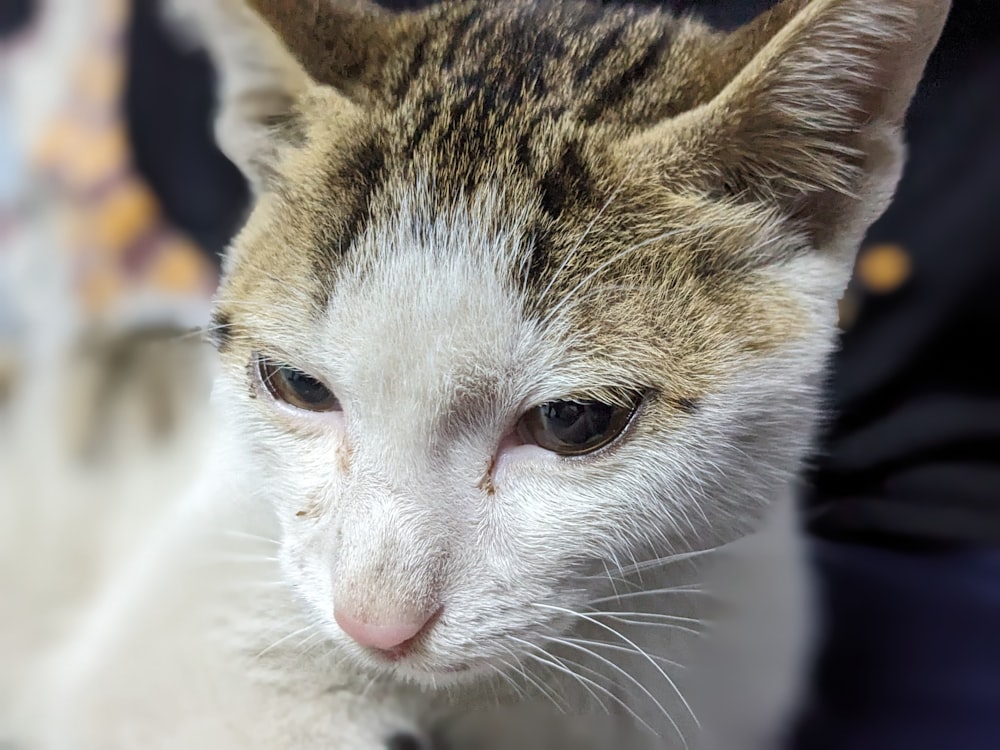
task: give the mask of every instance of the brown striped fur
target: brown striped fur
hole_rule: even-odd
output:
[[[440,208],[470,199],[482,185],[502,183],[511,213],[526,214],[533,250],[524,283],[526,305],[539,316],[571,291],[576,301],[566,309],[579,344],[634,363],[643,382],[664,392],[668,401],[695,400],[740,354],[774,350],[800,334],[806,300],[765,271],[793,254],[811,251],[834,221],[850,225],[868,177],[866,164],[897,161],[898,126],[916,78],[904,76],[892,95],[879,95],[879,76],[893,81],[927,50],[929,37],[917,38],[895,62],[883,58],[908,28],[926,28],[944,4],[919,2],[911,19],[898,15],[902,2],[868,13],[849,0],[787,0],[748,26],[728,35],[661,11],[570,0],[441,3],[421,12],[391,14],[370,4],[257,0],[250,3],[278,32],[295,61],[273,59],[295,85],[246,86],[237,99],[266,129],[269,151],[236,155],[258,179],[262,206],[231,260],[219,314],[239,325],[241,314],[225,300],[267,299],[289,286],[308,294],[314,316],[324,308],[338,270],[360,232],[391,211],[397,198],[422,177],[431,175]],[[838,18],[853,13],[865,24],[873,79],[861,79],[850,65],[817,73],[810,58],[836,52]],[[844,117],[810,130],[807,119],[826,104],[845,106]],[[826,87],[798,102],[768,98],[768,91],[793,91],[800,78],[802,87]],[[608,342],[670,341],[668,359],[656,352]],[[835,261],[846,270],[854,246],[849,242]],[[760,52],[783,29],[787,38]]]

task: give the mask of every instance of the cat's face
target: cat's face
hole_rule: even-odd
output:
[[[314,19],[282,2],[256,2],[296,56],[286,57],[254,25],[218,27],[218,50],[254,47],[274,56],[272,68],[230,68],[229,147],[258,185],[259,204],[231,254],[216,316],[225,372],[220,388],[250,459],[241,470],[274,505],[282,527],[284,572],[321,624],[359,661],[429,682],[488,670],[573,624],[573,615],[613,586],[605,572],[629,563],[724,543],[750,530],[769,501],[785,490],[807,444],[816,409],[816,386],[832,337],[835,304],[863,229],[883,209],[899,171],[899,121],[948,3],[824,1],[783,4],[772,16],[728,38],[670,17],[573,3],[460,3],[401,17],[322,6]],[[219,0],[219,7],[238,14],[237,0]]]

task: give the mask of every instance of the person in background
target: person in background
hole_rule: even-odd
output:
[[[162,21],[159,3],[148,0],[5,0],[0,15],[0,69],[4,70],[3,108],[9,112],[0,135],[0,157],[10,184],[0,185],[0,209],[6,250],[16,246],[16,238],[37,237],[50,230],[68,268],[81,317],[97,320],[117,314],[124,301],[137,297],[156,298],[162,307],[210,298],[217,280],[218,258],[245,211],[248,192],[240,175],[214,146],[210,118],[213,94],[212,72],[203,56],[184,53]],[[57,90],[55,98],[32,88]]]
[[[35,678],[37,665],[78,626],[80,616],[126,560],[132,560],[164,513],[188,487],[204,451],[212,363],[208,347],[183,331],[206,323],[208,304],[217,282],[217,257],[245,210],[246,188],[234,169],[213,146],[211,136],[212,81],[205,61],[162,43],[168,33],[159,20],[157,3],[116,0],[0,0],[0,747],[15,731],[18,700]],[[157,40],[176,57],[157,50]]]
[[[1000,362],[993,351],[1000,342],[1000,4],[995,0],[954,0],[952,15],[907,120],[910,157],[895,202],[868,234],[841,309],[842,340],[829,379],[830,418],[806,478],[803,506],[822,603],[822,639],[804,712],[789,732],[788,747],[797,750],[995,750],[1000,747]],[[211,142],[212,79],[205,59],[181,50],[161,21],[154,0],[135,0],[118,49],[128,74],[116,97],[135,172],[148,189],[145,217],[158,216],[201,249],[212,268],[203,267],[175,243],[170,251],[203,269],[170,277],[198,289],[214,280],[214,264],[247,207],[247,188]],[[637,0],[683,12],[693,10],[723,28],[739,25],[775,3],[767,0]],[[144,259],[136,266],[156,278],[156,252],[143,250],[113,256]],[[10,22],[30,4],[24,0],[4,0],[0,24]],[[399,10],[430,4],[399,0],[382,4]],[[67,164],[77,155],[70,149],[59,152]]]

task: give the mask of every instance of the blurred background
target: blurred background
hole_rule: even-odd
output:
[[[198,423],[211,375],[211,360],[199,341],[226,244],[247,213],[250,197],[242,177],[213,144],[214,80],[207,58],[166,22],[160,0],[0,0],[0,629],[0,706],[17,685],[18,668],[34,645],[54,636],[65,617],[127,549],[136,529],[148,522],[198,457]],[[804,483],[803,505],[821,590],[825,645],[815,667],[813,693],[791,741],[804,748],[923,748],[971,750],[1000,748],[1000,364],[1000,51],[1000,1],[955,0],[952,15],[907,121],[911,158],[895,202],[861,248],[854,279],[841,304],[842,337],[828,377],[830,416]],[[697,12],[721,27],[737,26],[773,4],[767,0],[644,0],[642,4]],[[399,0],[382,4],[398,9],[430,4]],[[100,518],[126,519],[109,530]]]

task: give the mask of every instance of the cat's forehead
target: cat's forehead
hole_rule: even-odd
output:
[[[308,254],[322,277],[339,265],[365,231],[394,217],[418,184],[430,185],[431,200],[441,213],[468,202],[479,192],[503,184],[506,200],[495,204],[497,211],[517,212],[536,249],[531,278],[541,280],[551,250],[579,239],[593,217],[605,207],[615,216],[644,200],[628,199],[629,164],[609,157],[608,147],[634,132],[709,96],[714,83],[692,76],[692,49],[705,46],[706,29],[660,12],[582,2],[542,3],[519,1],[507,3],[444,3],[426,12],[403,17],[392,58],[358,95],[365,113],[346,126],[326,127],[339,114],[320,111],[300,122],[295,158],[284,163],[273,197],[281,222],[294,224],[297,237],[308,229]],[[593,225],[589,238],[599,244],[603,228]],[[302,253],[305,249],[291,241],[288,251]]]
[[[744,288],[734,289],[733,279],[747,280],[746,268],[727,267],[726,246],[764,241],[770,220],[745,207],[732,210],[687,194],[652,165],[637,165],[615,155],[615,143],[665,117],[691,108],[711,96],[719,84],[696,64],[710,34],[702,27],[659,12],[584,3],[509,3],[446,3],[427,13],[405,17],[398,51],[377,79],[367,80],[360,114],[347,121],[337,113],[314,115],[282,170],[274,191],[263,199],[228,273],[226,297],[274,300],[282,304],[268,306],[276,319],[295,306],[301,319],[323,319],[335,294],[359,288],[353,281],[382,274],[393,265],[380,256],[413,249],[458,254],[481,251],[476,243],[426,241],[436,225],[457,217],[477,225],[468,236],[497,251],[490,237],[504,235],[506,243],[490,262],[516,304],[556,330],[568,331],[566,346],[597,346],[612,358],[612,340],[673,339],[678,362],[684,349],[725,351],[721,343],[692,340],[676,323],[707,316],[735,321],[711,331],[719,339],[743,324],[739,337],[757,342],[774,335],[773,320],[752,310],[761,302]],[[649,361],[648,372],[669,372],[663,361]],[[398,240],[409,235],[420,240],[403,249]],[[563,320],[544,320],[557,309]]]
[[[690,105],[691,65],[684,55],[704,46],[711,33],[703,25],[656,10],[587,2],[536,2],[532,0],[512,0],[503,2],[442,3],[423,13],[400,16],[392,42],[399,47],[390,54],[381,76],[366,88],[365,104],[385,106],[406,116],[422,115],[399,130],[404,136],[428,134],[447,135],[449,127],[485,122],[502,129],[509,123],[516,130],[528,122],[567,114],[585,126],[605,121],[645,125]],[[685,93],[671,79],[684,79]],[[701,87],[711,87],[709,80],[702,75]]]
[[[477,187],[500,178],[525,193],[539,192],[542,208],[554,213],[592,180],[594,147],[628,135],[706,100],[718,86],[694,64],[694,50],[703,50],[712,34],[703,26],[657,11],[584,2],[532,2],[516,0],[502,3],[447,3],[400,21],[399,47],[379,78],[366,87],[361,99],[369,114],[370,131],[361,147],[377,182],[432,173],[438,195],[444,200],[473,193]]]

